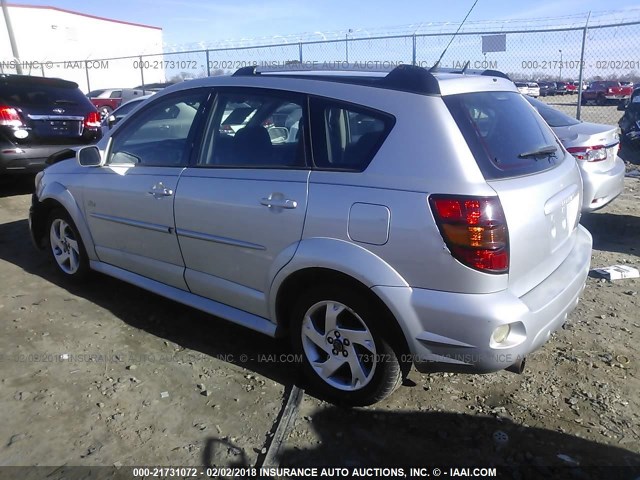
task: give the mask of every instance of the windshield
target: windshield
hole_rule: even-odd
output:
[[[574,125],[581,123],[581,122],[570,116],[542,102],[531,97],[527,96],[526,98],[528,102],[536,108],[538,112],[549,126],[554,127],[562,127]]]
[[[448,96],[443,99],[459,127],[483,174],[488,179],[497,179],[525,175],[549,169],[562,161],[564,154],[561,146],[547,124],[538,116],[522,95],[514,92],[475,92]]]

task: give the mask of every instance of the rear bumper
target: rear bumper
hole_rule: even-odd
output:
[[[581,170],[583,185],[583,197],[582,212],[591,212],[602,208],[616,198],[623,190],[624,186],[625,166],[623,161],[617,156],[614,165],[611,169],[604,172],[597,172]]]
[[[383,299],[401,324],[411,350],[412,360],[417,369],[423,372],[436,371],[484,373],[505,369],[544,344],[553,332],[562,326],[568,315],[575,307],[584,287],[590,264],[592,241],[591,234],[579,225],[574,247],[563,263],[539,285],[523,296],[519,298],[507,290],[489,294],[462,294],[404,287],[373,287],[374,291]],[[496,327],[507,324],[511,325],[511,331],[504,342],[497,344],[490,338]]]
[[[0,149],[0,174],[25,174],[36,173],[47,167],[45,162],[49,156],[62,150],[72,148],[72,146],[62,145],[55,145],[51,146],[13,146]]]

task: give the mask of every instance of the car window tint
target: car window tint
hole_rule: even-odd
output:
[[[109,98],[121,98],[122,96],[122,91],[120,90],[115,90],[110,93]]]
[[[487,179],[497,179],[530,174],[552,168],[564,159],[564,152],[549,126],[537,115],[524,97],[514,92],[475,92],[448,96],[444,98],[446,104],[459,127],[482,172]]]
[[[172,96],[150,104],[132,118],[131,122],[124,125],[114,136],[109,160],[111,164],[129,164],[149,166],[181,166],[187,164],[187,141],[197,113],[206,96],[206,92],[192,92]]]
[[[312,99],[312,131],[315,166],[321,168],[355,171],[363,171],[370,163],[392,127],[394,122],[393,117],[383,113],[356,106],[337,103],[323,99]]]
[[[254,93],[250,92],[244,93],[222,93],[218,97],[208,123],[201,153],[198,160],[198,165],[208,167],[263,168],[306,167],[305,143],[303,134],[305,119],[302,97]]]

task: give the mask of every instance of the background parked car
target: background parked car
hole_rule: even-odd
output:
[[[546,96],[551,96],[555,94],[555,85],[550,82],[539,81],[537,83],[539,87],[540,95],[541,96],[545,97]]]
[[[528,95],[532,97],[536,98],[540,96],[540,86],[535,82],[527,82],[528,91]]]
[[[576,82],[570,81],[569,82],[565,82],[565,84],[566,92],[569,94],[575,94],[578,92],[578,88],[576,84]]]
[[[107,116],[122,104],[138,96],[142,96],[145,94],[142,90],[126,88],[121,88],[117,89],[107,89],[95,90],[88,93],[87,96],[96,107],[103,118]]]
[[[605,105],[608,103],[615,103],[626,102],[630,97],[633,91],[633,87],[621,85],[619,81],[597,81],[595,82],[591,82],[587,90],[583,92],[581,101],[583,105],[594,102],[598,105]]]
[[[514,82],[519,92],[524,95],[528,95],[529,92],[529,88],[527,83],[525,82]]]
[[[622,192],[624,184],[625,167],[624,163],[617,155],[620,146],[617,128],[609,125],[582,122],[538,100],[529,97],[525,97],[536,109],[553,130],[568,151],[576,158],[583,181],[583,195],[582,212],[594,211],[603,207],[612,201]]]
[[[625,113],[618,123],[621,131],[621,140],[625,142],[628,145],[634,147],[640,147],[640,88],[634,89],[634,91],[629,101],[626,105],[622,104],[621,106]]]
[[[555,86],[555,94],[558,95],[564,95],[568,93],[567,90],[567,86],[565,82],[554,82]]]
[[[101,138],[100,117],[96,109],[78,87],[76,83],[54,78],[0,74],[0,174],[15,173],[29,173],[41,170],[45,165],[45,161],[49,156],[66,147],[91,144]]]
[[[121,120],[125,117],[138,106],[154,94],[149,94],[138,97],[123,104],[115,110],[109,115],[103,118],[101,122],[101,128],[103,135],[111,129]]]

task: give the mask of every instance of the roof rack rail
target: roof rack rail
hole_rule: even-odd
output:
[[[231,76],[254,76],[264,74],[271,76],[285,75],[289,78],[311,79],[358,84],[422,94],[441,94],[439,82],[433,74],[440,73],[450,73],[464,75],[468,74],[500,77],[510,80],[508,76],[502,72],[495,70],[472,70],[468,68],[470,62],[466,62],[462,70],[442,69],[434,70],[408,64],[401,64],[392,69],[384,68],[362,69],[356,65],[308,64],[292,64],[288,66],[272,68],[268,67],[250,66],[243,67],[235,71]],[[373,73],[378,75],[363,75],[365,73]]]

